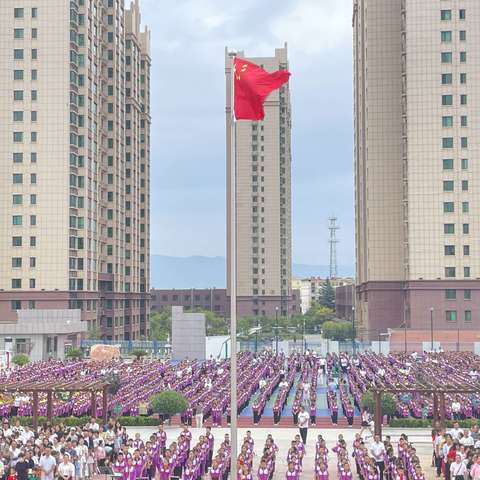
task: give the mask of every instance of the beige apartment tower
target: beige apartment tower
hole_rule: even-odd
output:
[[[293,307],[291,287],[291,113],[289,85],[285,84],[278,90],[272,92],[265,102],[265,119],[261,121],[236,121],[237,203],[237,309],[240,316],[250,315],[261,316],[289,315]],[[226,50],[225,55],[226,89],[227,184],[227,265],[230,265],[230,215],[232,206],[230,201],[231,127],[231,59]],[[244,57],[244,52],[238,52],[238,56],[260,65],[267,71],[288,69],[287,45],[282,48],[275,49],[274,57]],[[227,280],[229,296],[230,274],[228,270]]]
[[[480,97],[478,93],[480,66],[480,52],[477,46],[480,40],[480,3],[476,0],[355,0],[353,16],[354,39],[355,173],[357,285],[355,315],[359,336],[375,338],[389,328],[406,326],[415,329],[441,329],[480,329],[480,164],[478,160],[480,143]]]
[[[18,309],[80,309],[82,319],[105,339],[118,340],[138,339],[149,333],[149,266],[150,32],[141,30],[138,0],[133,0],[129,9],[125,9],[124,0],[1,0],[0,5],[0,199],[0,322],[16,320]]]

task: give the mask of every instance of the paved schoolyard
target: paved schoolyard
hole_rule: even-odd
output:
[[[254,428],[250,429],[255,442],[254,478],[256,478],[256,471],[266,437],[268,433],[272,433],[274,439],[279,448],[279,452],[277,456],[275,479],[284,479],[286,468],[286,456],[289,445],[298,430],[294,428],[280,428]],[[312,427],[308,432],[306,451],[301,479],[314,479],[314,468],[315,446],[317,435],[321,434],[326,441],[330,451],[335,444],[339,434],[343,434],[348,446],[350,454],[355,433],[359,429],[324,429]],[[399,437],[402,433],[406,433],[411,441],[415,446],[427,479],[434,479],[434,473],[431,465],[432,453],[431,432],[427,429],[403,429],[383,428],[383,435],[391,435],[395,448]],[[127,432],[131,435],[137,432],[145,439],[158,429],[152,427],[129,427]],[[211,430],[215,438],[215,451],[222,440],[225,433],[229,433],[229,428],[216,428]],[[177,427],[167,427],[165,429],[167,433],[167,445],[178,437],[181,429]],[[329,452],[329,470],[331,479],[336,479],[336,454]],[[239,449],[247,428],[238,428]],[[204,429],[191,428],[193,439],[204,433]],[[371,442],[371,437],[367,442]]]

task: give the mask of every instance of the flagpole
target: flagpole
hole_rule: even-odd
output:
[[[235,52],[230,52],[229,55],[231,59],[230,74],[230,78],[231,82],[230,87],[230,330],[231,348],[230,375],[231,391],[230,424],[231,450],[231,461],[230,476],[231,480],[237,480],[237,340],[236,338],[237,328],[237,223],[236,168],[236,124],[234,112],[234,72]]]

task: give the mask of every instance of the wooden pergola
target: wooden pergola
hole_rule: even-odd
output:
[[[438,382],[418,381],[415,385],[407,387],[401,385],[397,386],[393,386],[382,384],[375,386],[372,390],[374,398],[374,431],[375,435],[382,436],[382,422],[383,418],[381,401],[383,393],[399,394],[404,393],[427,395],[433,395],[433,426],[439,421],[444,428],[446,416],[445,399],[446,394],[480,394],[480,386],[476,387],[464,383],[455,385],[449,384],[442,385]]]
[[[32,412],[33,428],[38,429],[39,393],[46,393],[47,397],[47,419],[51,422],[53,418],[53,393],[62,393],[89,392],[91,396],[91,416],[97,418],[97,393],[102,391],[102,411],[104,423],[108,422],[108,393],[109,383],[103,380],[90,380],[83,382],[76,380],[69,381],[67,380],[57,380],[59,381],[11,382],[3,384],[0,388],[0,392],[9,393],[19,393],[32,394]]]

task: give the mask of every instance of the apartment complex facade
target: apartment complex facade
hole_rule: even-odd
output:
[[[421,2],[410,0],[355,0],[354,5],[355,171],[357,284],[355,312],[358,331],[362,337],[372,337],[388,329],[405,325],[414,329],[429,329],[431,308],[435,329],[478,329],[480,325],[480,255],[478,255],[480,201],[480,166],[476,160],[479,152],[479,118],[480,98],[477,94],[480,53],[476,47],[479,40],[480,4],[474,0],[428,0]]]
[[[267,316],[274,315],[276,311],[285,316],[289,314],[292,299],[291,278],[291,113],[289,85],[285,84],[278,90],[272,92],[265,102],[265,117],[263,121],[237,121],[236,126],[236,136],[237,246],[237,304],[239,313],[250,311],[265,311]],[[230,199],[231,131],[231,59],[226,51],[225,56],[226,90],[227,182],[227,292],[230,287],[230,226],[232,206]],[[238,56],[260,65],[269,72],[288,68],[287,45],[276,50],[273,57],[245,57],[243,52],[238,52]]]
[[[140,30],[140,14],[138,0],[134,0],[126,10],[123,0],[5,0],[0,3],[0,82],[2,93],[0,97],[0,210],[2,214],[0,225],[0,321],[16,320],[18,310],[29,309],[81,310],[81,319],[88,322],[88,328],[111,340],[136,339],[149,333],[149,268],[150,32]]]

